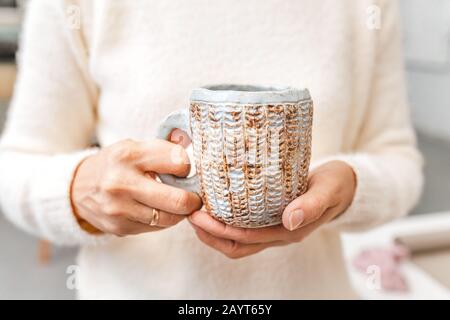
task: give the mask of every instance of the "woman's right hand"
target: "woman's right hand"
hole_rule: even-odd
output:
[[[150,142],[141,142],[126,140],[101,149],[98,153],[87,158],[80,164],[73,179],[71,191],[71,199],[76,215],[100,231],[121,236],[136,234],[158,230],[175,225],[188,215],[201,208],[201,200],[197,194],[163,184],[155,179],[155,173],[168,174],[179,176],[186,176],[190,171],[189,159],[184,149],[179,145],[163,140],[154,140]],[[159,218],[156,226],[150,226],[153,216],[153,209],[159,210]]]

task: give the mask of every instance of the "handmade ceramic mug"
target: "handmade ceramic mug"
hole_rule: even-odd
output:
[[[311,149],[311,140],[313,105],[308,89],[300,90],[288,87],[269,87],[230,85],[217,85],[193,89],[190,100],[190,107],[170,114],[162,123],[157,132],[158,138],[167,139],[173,129],[178,128],[188,133],[192,142],[196,174],[188,178],[180,178],[169,175],[161,175],[160,178],[164,183],[199,193],[207,210],[211,215],[227,224],[240,227],[253,228],[280,224],[283,209],[294,199],[306,191]]]

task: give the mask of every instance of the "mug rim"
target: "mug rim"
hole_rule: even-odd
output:
[[[289,86],[263,85],[231,84],[214,84],[195,88],[192,92],[190,100],[198,102],[218,103],[259,104],[297,102],[305,100],[311,100],[310,94],[307,88],[298,89]]]

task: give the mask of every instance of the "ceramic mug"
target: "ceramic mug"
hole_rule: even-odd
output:
[[[207,211],[214,217],[227,224],[240,227],[254,228],[280,224],[283,210],[293,200],[306,191],[311,149],[311,140],[313,105],[308,89],[300,90],[288,87],[269,87],[230,85],[216,85],[193,89],[190,100],[190,107],[172,113],[162,122],[157,131],[158,138],[167,139],[173,129],[178,128],[185,131],[191,137],[196,174],[188,178],[181,178],[169,175],[160,175],[161,181],[167,184],[199,193]]]

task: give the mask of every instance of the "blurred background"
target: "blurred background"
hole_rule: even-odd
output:
[[[419,146],[425,158],[426,164],[425,169],[426,181],[423,197],[412,213],[413,217],[417,215],[431,215],[437,212],[449,212],[445,215],[450,217],[450,30],[450,0],[402,0],[401,5],[405,58],[405,65],[408,83],[408,88],[413,120],[417,131]],[[75,297],[75,292],[67,289],[66,282],[68,275],[66,271],[67,267],[75,263],[76,249],[58,248],[53,247],[16,229],[0,213],[0,299],[33,298],[71,299]],[[15,55],[23,13],[27,1],[7,0],[0,0],[0,133],[4,122],[16,75]],[[446,270],[450,270],[450,258],[447,258],[447,266]]]

